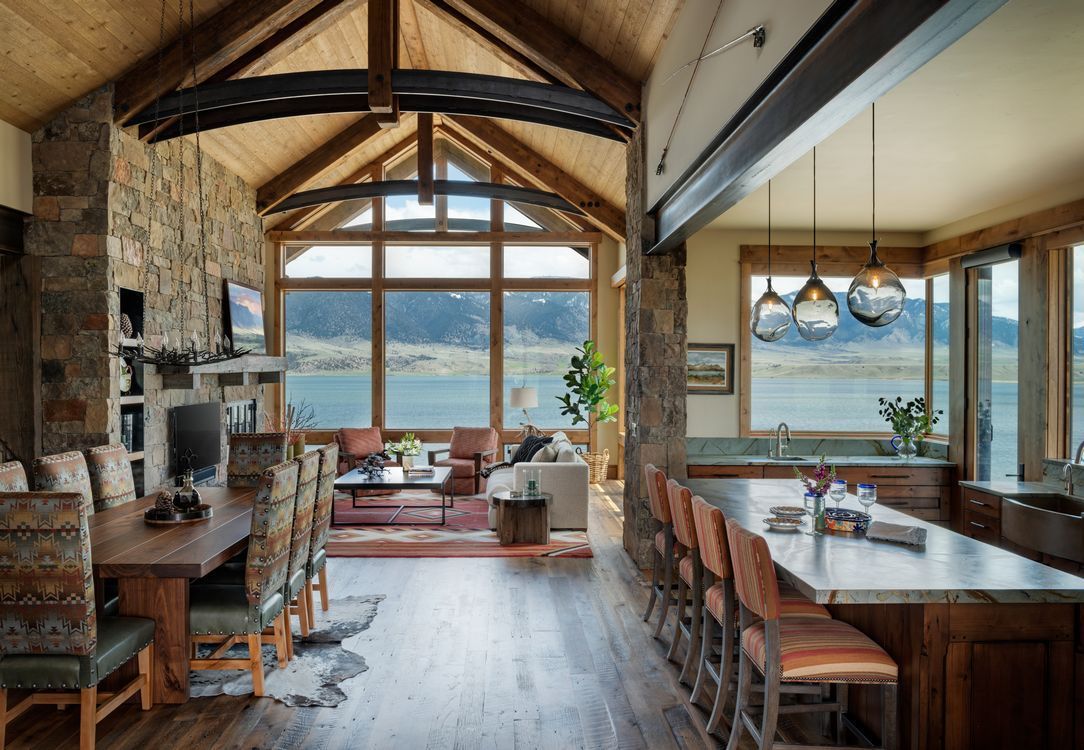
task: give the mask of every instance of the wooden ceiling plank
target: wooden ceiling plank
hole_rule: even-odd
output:
[[[257,192],[257,207],[261,214],[273,207],[290,195],[327,171],[337,162],[352,151],[376,137],[382,132],[379,124],[372,116],[364,116],[322,145],[293,164],[284,171],[261,186]]]
[[[197,26],[195,73],[199,80],[205,80],[310,10],[320,0],[237,0]],[[185,85],[190,85],[193,65],[190,42],[182,35],[170,42],[162,52],[162,62],[159,74],[156,51],[143,59],[117,80],[115,92],[116,120],[120,122],[151,104],[156,97]]]
[[[433,141],[433,115],[429,113],[418,113],[418,122],[417,138],[418,154],[417,164],[418,172],[418,204],[427,206],[434,204],[434,164]]]
[[[640,118],[641,85],[627,76],[596,51],[586,46],[541,15],[522,4],[508,3],[501,0],[446,0],[447,4],[513,49],[566,84],[582,88],[638,123]]]
[[[368,95],[369,107],[373,113],[392,113],[394,108],[391,72],[396,68],[395,59],[398,43],[398,0],[368,0]]]
[[[595,225],[619,241],[624,241],[626,229],[624,212],[611,204],[597,193],[489,120],[480,117],[444,117],[451,131],[474,141],[488,153],[510,166],[512,170],[531,182],[554,192],[580,208],[591,218]]]
[[[400,0],[400,36],[412,68],[425,70],[430,68],[424,42],[424,38],[419,25],[414,0]]]

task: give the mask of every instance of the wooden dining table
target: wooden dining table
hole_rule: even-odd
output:
[[[144,522],[143,512],[154,505],[155,497],[150,496],[91,515],[89,521],[92,561],[96,580],[113,578],[118,580],[120,615],[150,618],[156,622],[154,650],[153,699],[155,703],[185,703],[189,697],[190,630],[189,625],[189,582],[203,576],[248,547],[255,488],[199,487],[201,498],[215,510],[211,519],[173,525],[151,525]]]

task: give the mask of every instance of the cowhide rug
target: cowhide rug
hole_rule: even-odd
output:
[[[265,694],[289,706],[336,707],[347,698],[339,684],[368,670],[365,659],[354,649],[357,640],[352,637],[367,629],[376,615],[378,605],[385,595],[368,595],[331,600],[329,612],[323,612],[317,602],[315,627],[305,639],[296,631],[297,623],[294,619],[294,657],[285,669],[278,669],[275,646],[264,644],[262,651],[265,668]],[[222,695],[250,695],[253,690],[250,671],[221,670],[192,671],[190,679],[190,695],[195,698]],[[247,646],[238,644],[227,652],[227,658],[247,658]],[[200,646],[200,654],[204,656],[212,650],[209,646]]]

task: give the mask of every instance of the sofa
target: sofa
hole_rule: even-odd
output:
[[[485,495],[489,503],[488,521],[491,529],[496,529],[496,511],[492,502],[493,495],[501,490],[520,491],[525,490],[527,470],[538,468],[541,472],[541,490],[553,496],[549,510],[550,529],[587,530],[589,491],[589,467],[580,457],[563,432],[553,434],[553,441],[537,453],[532,460],[496,470],[489,476]]]

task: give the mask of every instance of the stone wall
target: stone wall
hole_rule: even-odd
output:
[[[643,255],[655,233],[645,212],[643,193],[645,172],[642,131],[638,130],[627,148],[626,331],[625,375],[626,379],[624,521],[623,545],[640,567],[650,567],[656,524],[651,516],[643,474],[644,464],[652,463],[673,478],[686,478],[687,341],[686,252],[685,244],[666,254],[654,256]]]
[[[119,343],[120,288],[145,291],[143,336],[155,346],[164,331],[179,338],[182,305],[189,307],[186,340],[194,329],[206,341],[205,294],[209,296],[213,336],[221,331],[223,278],[263,288],[263,223],[255,210],[255,190],[205,154],[202,158],[207,260],[205,274],[200,272],[196,257],[200,228],[197,209],[196,148],[187,138],[150,146],[112,125],[112,91],[108,86],[85,97],[34,134],[34,217],[27,228],[27,252],[50,258],[42,264],[42,348],[43,450],[48,453],[120,441],[119,361],[107,353]],[[257,398],[262,412],[262,386],[218,387],[215,378],[204,378],[202,387],[193,390],[163,389],[161,379],[149,367],[144,382],[145,483],[148,490],[167,481],[167,409],[184,404]]]

